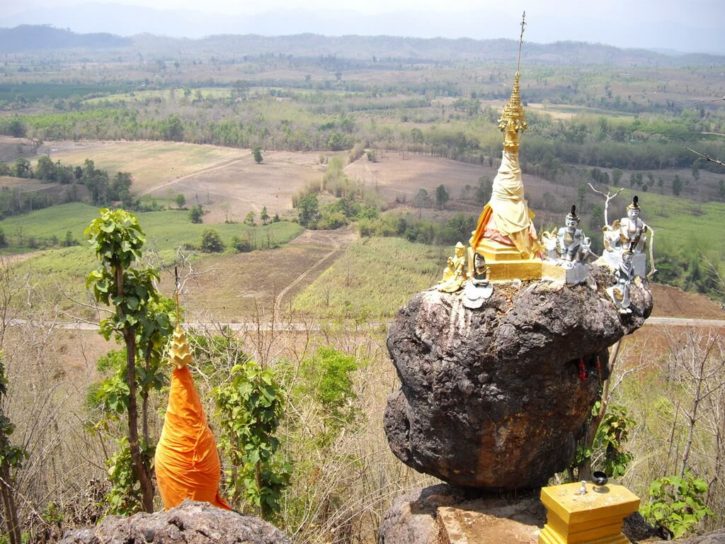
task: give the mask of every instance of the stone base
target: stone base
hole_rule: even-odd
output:
[[[542,279],[561,282],[571,285],[583,283],[586,281],[589,275],[589,268],[585,265],[581,263],[572,263],[571,267],[554,262],[544,261],[542,264]]]
[[[378,538],[378,544],[475,544],[480,543],[517,544],[536,544],[538,535],[545,522],[545,510],[539,500],[530,493],[526,496],[515,498],[505,498],[492,495],[485,495],[443,484],[415,490],[397,499],[383,517]]]
[[[413,489],[408,493],[397,498],[383,517],[378,536],[378,544],[474,544],[483,543],[506,544],[536,544],[543,534],[546,539],[549,532],[542,529],[546,520],[546,511],[542,503],[531,494],[507,498],[490,495],[476,496],[472,491],[443,484],[439,484],[430,487]],[[656,536],[656,530],[645,522],[637,512],[624,520],[623,533],[636,542]],[[701,541],[693,540],[690,544]],[[708,544],[716,542],[707,540]]]
[[[500,499],[481,499],[454,506],[441,507],[437,508],[437,520],[439,527],[439,544],[469,544],[490,542],[499,543],[537,544],[541,528],[541,506],[532,499],[524,499],[508,503]]]

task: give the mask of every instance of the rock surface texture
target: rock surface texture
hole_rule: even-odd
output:
[[[64,544],[142,544],[153,542],[158,544],[169,543],[202,544],[218,543],[271,544],[289,544],[289,540],[278,529],[266,522],[254,517],[241,515],[234,512],[218,508],[206,503],[186,501],[179,506],[166,512],[158,512],[151,514],[142,513],[129,517],[108,516],[96,528],[79,530],[68,532],[60,542]]]
[[[721,528],[713,532],[700,536],[690,539],[682,541],[682,544],[725,544],[725,528]]]
[[[494,489],[534,488],[544,485],[553,474],[564,469],[573,457],[576,438],[580,435],[593,403],[597,400],[601,381],[608,376],[607,348],[641,326],[652,310],[652,296],[644,286],[632,284],[632,313],[621,315],[605,291],[613,279],[607,269],[594,267],[589,285],[568,286],[544,281],[496,286],[493,296],[478,311],[464,308],[460,293],[449,294],[431,290],[419,293],[400,311],[389,331],[388,348],[401,382],[401,389],[389,397],[385,417],[385,431],[392,451],[401,461],[421,472],[428,473],[458,486]]]
[[[397,498],[384,516],[379,530],[378,544],[442,544],[452,542],[482,542],[532,544],[538,543],[538,534],[546,522],[546,510],[537,498],[538,492],[530,492],[517,497],[509,493],[507,497],[488,494],[484,491],[452,487],[445,483],[423,488],[417,488]],[[622,532],[633,543],[660,543],[665,541],[657,537],[658,531],[636,512],[623,520]],[[725,529],[719,529],[709,534],[669,542],[685,544],[725,544]],[[468,534],[457,540],[445,531],[451,525],[445,517],[452,512],[460,518]],[[511,533],[512,527],[520,530],[516,534]],[[519,526],[512,526],[511,521]]]

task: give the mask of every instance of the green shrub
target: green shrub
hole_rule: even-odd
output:
[[[675,538],[679,538],[692,529],[707,516],[714,513],[705,505],[704,498],[708,489],[707,483],[702,479],[696,477],[692,472],[687,471],[684,476],[665,476],[652,482],[649,489],[649,500],[640,510],[645,519],[652,524],[664,529]]]
[[[283,414],[284,394],[272,371],[261,367],[254,360],[235,365],[231,370],[232,381],[213,390],[221,422],[220,448],[229,458],[233,467],[226,475],[226,487],[231,495],[233,504],[238,505],[243,501],[259,510],[266,520],[280,511],[282,492],[289,482],[291,469],[276,453],[279,447],[279,441],[275,435]]]
[[[216,253],[223,252],[226,247],[217,231],[212,229],[208,229],[203,232],[200,248],[203,252],[212,253]]]

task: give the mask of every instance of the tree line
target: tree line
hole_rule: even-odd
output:
[[[26,158],[19,158],[12,164],[0,163],[0,176],[11,176],[24,179],[32,179],[60,185],[64,190],[54,192],[24,191],[6,188],[0,190],[0,217],[21,213],[65,202],[88,200],[95,205],[106,205],[116,201],[127,207],[134,207],[135,203],[131,194],[132,176],[126,172],[117,172],[112,175],[108,171],[96,168],[93,160],[85,159],[83,166],[64,165],[59,161],[54,162],[47,156],[41,156],[34,167]]]

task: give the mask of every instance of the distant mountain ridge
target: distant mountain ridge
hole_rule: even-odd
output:
[[[14,52],[49,49],[86,48],[113,48],[129,46],[133,43],[130,39],[106,33],[78,34],[68,30],[60,29],[47,25],[21,25],[11,29],[0,28],[0,52]]]
[[[423,63],[453,61],[499,61],[510,62],[515,57],[518,46],[516,40],[500,39],[478,40],[467,38],[418,38],[387,36],[364,36],[354,35],[337,37],[308,34],[269,37],[251,34],[241,35],[216,35],[198,39],[161,37],[149,34],[141,34],[128,38],[105,33],[80,34],[46,25],[22,25],[11,29],[0,28],[0,52],[36,51],[75,48],[105,49],[122,48],[163,55],[193,54],[212,55],[222,58],[271,54],[299,57],[315,57],[326,56],[367,61],[378,59],[398,59],[402,61]],[[725,66],[725,56],[692,53],[673,55],[642,49],[623,49],[612,46],[582,42],[559,42],[544,44],[527,42],[523,52],[523,59],[529,63],[552,64],[643,66],[663,66],[704,65]]]

